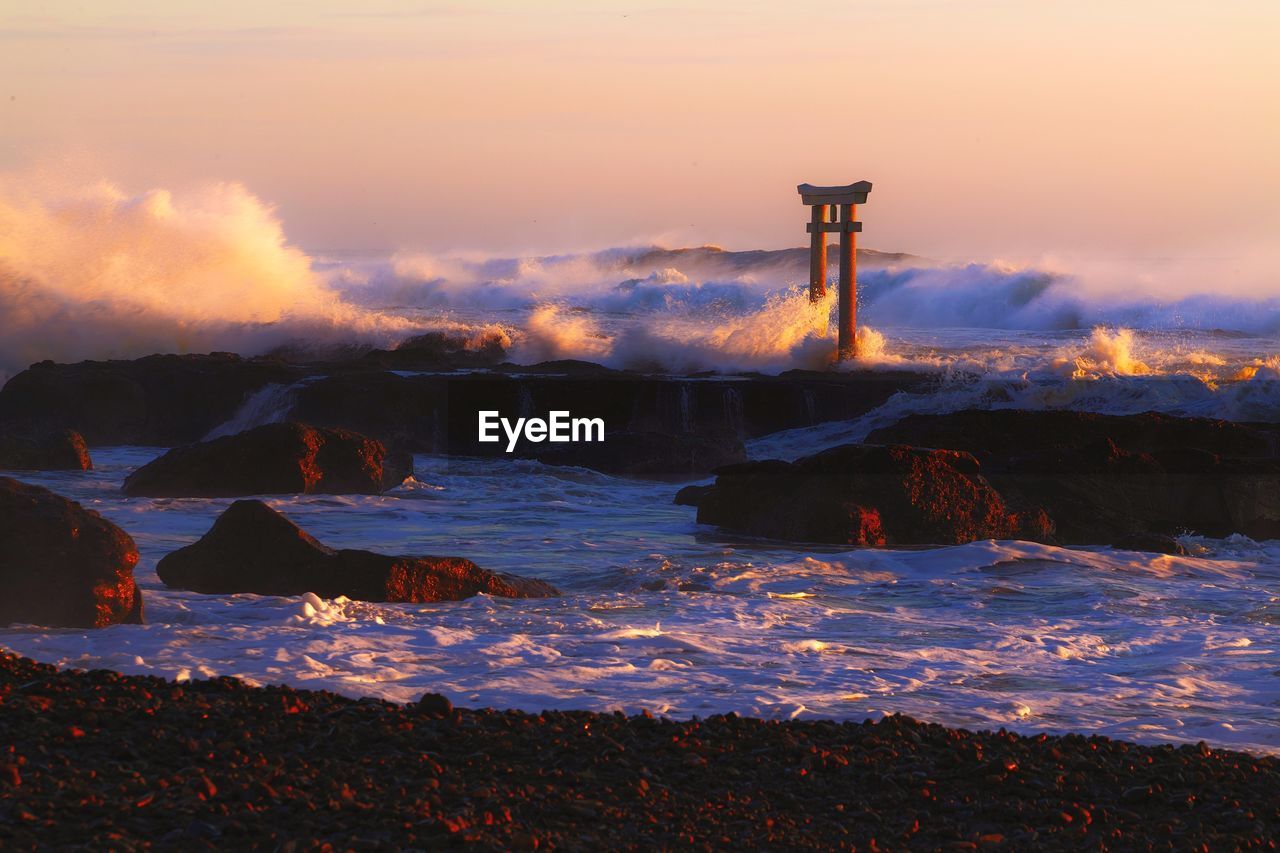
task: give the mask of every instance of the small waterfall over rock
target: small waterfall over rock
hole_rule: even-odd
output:
[[[725,426],[740,437],[745,437],[745,422],[742,397],[738,389],[731,387],[725,387],[723,393],[723,401]]]
[[[529,418],[535,416],[536,412],[533,396],[531,390],[523,383],[519,386],[518,393],[518,410],[517,408],[518,417],[525,418]]]
[[[689,383],[680,383],[678,397],[678,428],[681,433],[688,434],[694,432],[692,393],[693,389]]]
[[[270,383],[249,395],[230,419],[211,430],[204,437],[205,441],[225,436],[234,435],[261,425],[281,422],[287,419],[293,407],[299,384],[286,384]]]

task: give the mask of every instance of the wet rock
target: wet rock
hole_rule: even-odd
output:
[[[967,453],[900,446],[845,445],[791,462],[777,461],[750,462],[721,469],[713,486],[702,496],[698,506],[698,521],[751,535],[790,540],[870,546],[912,544],[955,544],[987,538],[1017,538],[1046,541],[1052,537],[1052,523],[1042,510],[1013,511],[981,475],[977,461]]]
[[[239,500],[231,505],[200,540],[162,558],[156,572],[167,586],[209,594],[254,593],[264,595],[296,596],[310,591],[324,598],[343,596],[356,600],[419,603],[463,599],[479,593],[516,598],[556,596],[559,591],[541,581],[488,571],[461,557],[416,557],[384,555],[362,550],[339,550],[325,546],[282,515],[258,500]]]
[[[91,458],[83,437],[73,430],[61,429],[13,429],[0,427],[0,469],[17,470],[90,470],[92,466]]]
[[[430,716],[439,717],[447,717],[453,713],[453,703],[445,696],[439,693],[427,692],[418,700],[417,709],[421,712]]]
[[[1132,415],[1112,415],[1072,411],[1005,410],[968,410],[940,415],[909,415],[893,425],[872,432],[867,441],[878,443],[898,443],[929,447],[947,447],[968,451],[989,465],[998,462],[1005,465],[1022,460],[1043,462],[1110,441],[1117,447],[1131,452],[1146,453],[1191,449],[1228,457],[1276,457],[1280,449],[1276,425],[1253,425],[1213,419],[1180,417],[1152,412]]]
[[[880,405],[896,393],[922,386],[928,379],[913,373],[856,373],[847,375],[813,372],[771,376],[683,378],[594,369],[583,363],[549,363],[528,368],[503,366],[502,372],[443,375],[401,375],[390,373],[336,373],[299,387],[293,416],[308,423],[354,429],[415,451],[457,456],[505,456],[505,443],[478,442],[478,413],[492,410],[511,420],[521,417],[547,418],[551,411],[565,411],[574,417],[603,418],[608,433],[633,434],[637,447],[648,434],[713,437],[726,432],[744,438],[834,420],[855,418]]]
[[[509,363],[501,364],[498,369],[505,373],[525,375],[593,376],[614,375],[623,375],[623,372],[600,364],[578,359],[557,359],[528,365]]]
[[[1280,537],[1280,435],[1273,427],[1150,413],[1120,416],[1076,412],[999,410],[913,416],[871,434],[868,440],[950,448],[973,453],[982,463],[985,476],[1013,506],[1043,506],[1056,522],[1058,540],[1068,544],[1115,544],[1134,536],[1174,536],[1190,531],[1219,538],[1236,532],[1260,539]]]
[[[377,494],[402,483],[412,472],[412,458],[405,452],[389,452],[381,442],[347,430],[315,427],[296,423],[280,423],[260,426],[238,434],[173,449],[132,473],[124,482],[123,493],[132,496],[163,497],[228,497],[264,494]]]
[[[197,441],[232,420],[254,394],[270,384],[293,388],[291,417],[314,425],[351,429],[412,451],[469,455],[500,455],[502,450],[476,441],[478,410],[497,410],[505,417],[544,416],[552,410],[566,410],[579,417],[604,417],[608,429],[621,432],[710,435],[725,429],[745,438],[863,415],[899,392],[924,388],[933,378],[904,371],[792,371],[779,376],[669,376],[614,370],[586,362],[563,360],[528,366],[500,363],[504,355],[500,338],[477,344],[452,335],[431,333],[392,350],[352,351],[323,362],[304,351],[278,353],[275,357],[248,359],[225,353],[151,356],[135,360],[56,364],[44,361],[13,377],[0,391],[0,421],[79,430],[89,444],[174,446]]]
[[[673,500],[673,504],[685,506],[698,506],[703,497],[711,491],[713,485],[707,484],[696,484],[682,487],[676,494]]]
[[[104,627],[119,623],[141,623],[143,610],[142,597],[132,574],[139,557],[134,541],[125,531],[95,513],[46,489],[7,478],[0,478],[0,624],[18,622],[53,627]]]
[[[719,467],[744,461],[747,455],[743,443],[736,434],[724,430],[709,434],[668,434],[657,432],[607,432],[603,442],[525,445],[524,452],[545,464],[581,467],[612,474],[653,477],[686,477],[704,475]]]
[[[268,360],[245,359],[227,352],[204,355],[157,355],[129,361],[89,361],[72,364],[38,363],[11,378],[0,390],[0,422],[74,429],[91,445],[132,444],[170,446],[199,440],[212,429],[230,419],[248,396],[269,383],[290,384],[303,376],[298,368]]]
[[[504,338],[496,335],[479,342],[471,340],[471,336],[441,331],[432,331],[409,338],[391,350],[374,349],[364,354],[352,366],[363,370],[372,367],[393,370],[449,370],[459,368],[491,367],[501,364],[506,355]],[[343,365],[333,365],[339,370]]]

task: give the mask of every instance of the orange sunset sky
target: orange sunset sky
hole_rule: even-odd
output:
[[[1280,4],[1272,0],[1069,0],[855,0],[851,2],[393,2],[15,2],[0,3],[0,168],[9,182],[108,179],[133,192],[211,180],[237,181],[275,207],[290,240],[310,252],[376,253],[404,249],[548,252],[654,241],[747,248],[798,245],[806,238],[795,183],[874,180],[863,245],[943,257],[1182,256],[1266,245],[1280,222]]]

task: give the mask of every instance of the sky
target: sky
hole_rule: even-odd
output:
[[[648,243],[771,248],[804,244],[806,215],[794,185],[872,180],[861,245],[943,258],[1182,257],[1258,252],[1280,226],[1280,4],[1272,0],[858,0],[808,3],[564,0],[184,2],[0,0],[0,174],[112,181],[134,192],[214,181],[236,181],[274,207],[290,241],[311,253],[374,254],[407,250],[545,253]]]

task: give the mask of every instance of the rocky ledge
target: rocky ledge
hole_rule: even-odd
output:
[[[328,548],[279,513],[257,500],[240,500],[230,506],[199,541],[162,557],[155,571],[167,586],[209,594],[253,593],[263,595],[295,596],[311,592],[328,599],[340,596],[366,601],[423,603],[463,599],[480,593],[513,598],[550,597],[560,593],[542,581],[484,570],[467,559],[455,557],[412,557],[384,555],[362,550]]]
[[[1097,736],[1031,736],[952,729],[895,715],[877,722],[767,721],[730,715],[687,721],[584,712],[465,710],[432,693],[411,706],[280,687],[255,688],[230,678],[180,683],[103,671],[65,671],[0,653],[0,846],[17,849],[80,847],[123,849],[430,849],[462,843],[503,850],[740,848],[1017,850],[1262,848],[1280,834],[1280,761],[1206,746],[1141,746]]]
[[[952,544],[983,538],[1016,538],[1071,545],[1111,545],[1177,553],[1181,547],[1172,537],[1188,532],[1217,537],[1238,533],[1259,539],[1280,537],[1280,427],[1154,414],[1115,416],[1065,411],[972,410],[943,415],[916,415],[870,434],[868,443],[832,448],[795,462],[761,461],[721,468],[713,486],[685,489],[676,502],[698,506],[698,521],[760,537],[857,545]]]
[[[273,494],[378,494],[404,482],[412,473],[412,457],[406,452],[389,452],[381,442],[348,430],[316,427],[295,423],[268,424],[233,435],[175,448],[130,474],[123,486],[124,493],[131,496],[162,497],[230,497]]]
[[[343,360],[301,363],[275,358],[248,359],[229,354],[161,355],[128,361],[93,361],[67,365],[42,362],[16,375],[0,389],[0,423],[78,430],[91,446],[124,444],[174,447],[259,424],[270,418],[352,430],[413,452],[459,455],[504,455],[503,446],[477,442],[478,412],[495,410],[505,417],[547,417],[551,411],[567,411],[578,417],[603,419],[608,433],[645,448],[662,473],[681,474],[691,463],[703,471],[723,461],[723,452],[706,453],[701,444],[729,434],[726,452],[736,453],[736,440],[865,414],[902,390],[923,388],[935,379],[921,373],[881,371],[829,372],[791,371],[779,376],[735,375],[670,376],[615,370],[584,362],[558,361],[534,365],[501,364],[501,351],[472,351],[447,336],[428,335],[390,352],[377,351]],[[616,468],[618,460],[588,448],[589,461]]]
[[[1017,538],[1043,541],[1052,535],[1052,527],[1043,511],[1015,512],[979,473],[978,462],[968,453],[897,446],[851,445],[833,448],[792,463],[777,461],[753,462],[720,468],[715,485],[696,496],[699,521],[770,538],[867,546],[914,544],[957,544],[984,538]]]
[[[1043,507],[1054,520],[1057,540],[1067,544],[1109,544],[1135,536],[1174,536],[1188,531],[1217,538],[1239,533],[1258,539],[1280,538],[1280,425],[1242,423],[1150,413],[1119,416],[1076,411],[963,411],[945,415],[909,417],[892,426],[872,433],[867,440],[956,449],[972,453],[980,462],[984,477],[1014,505]]]

